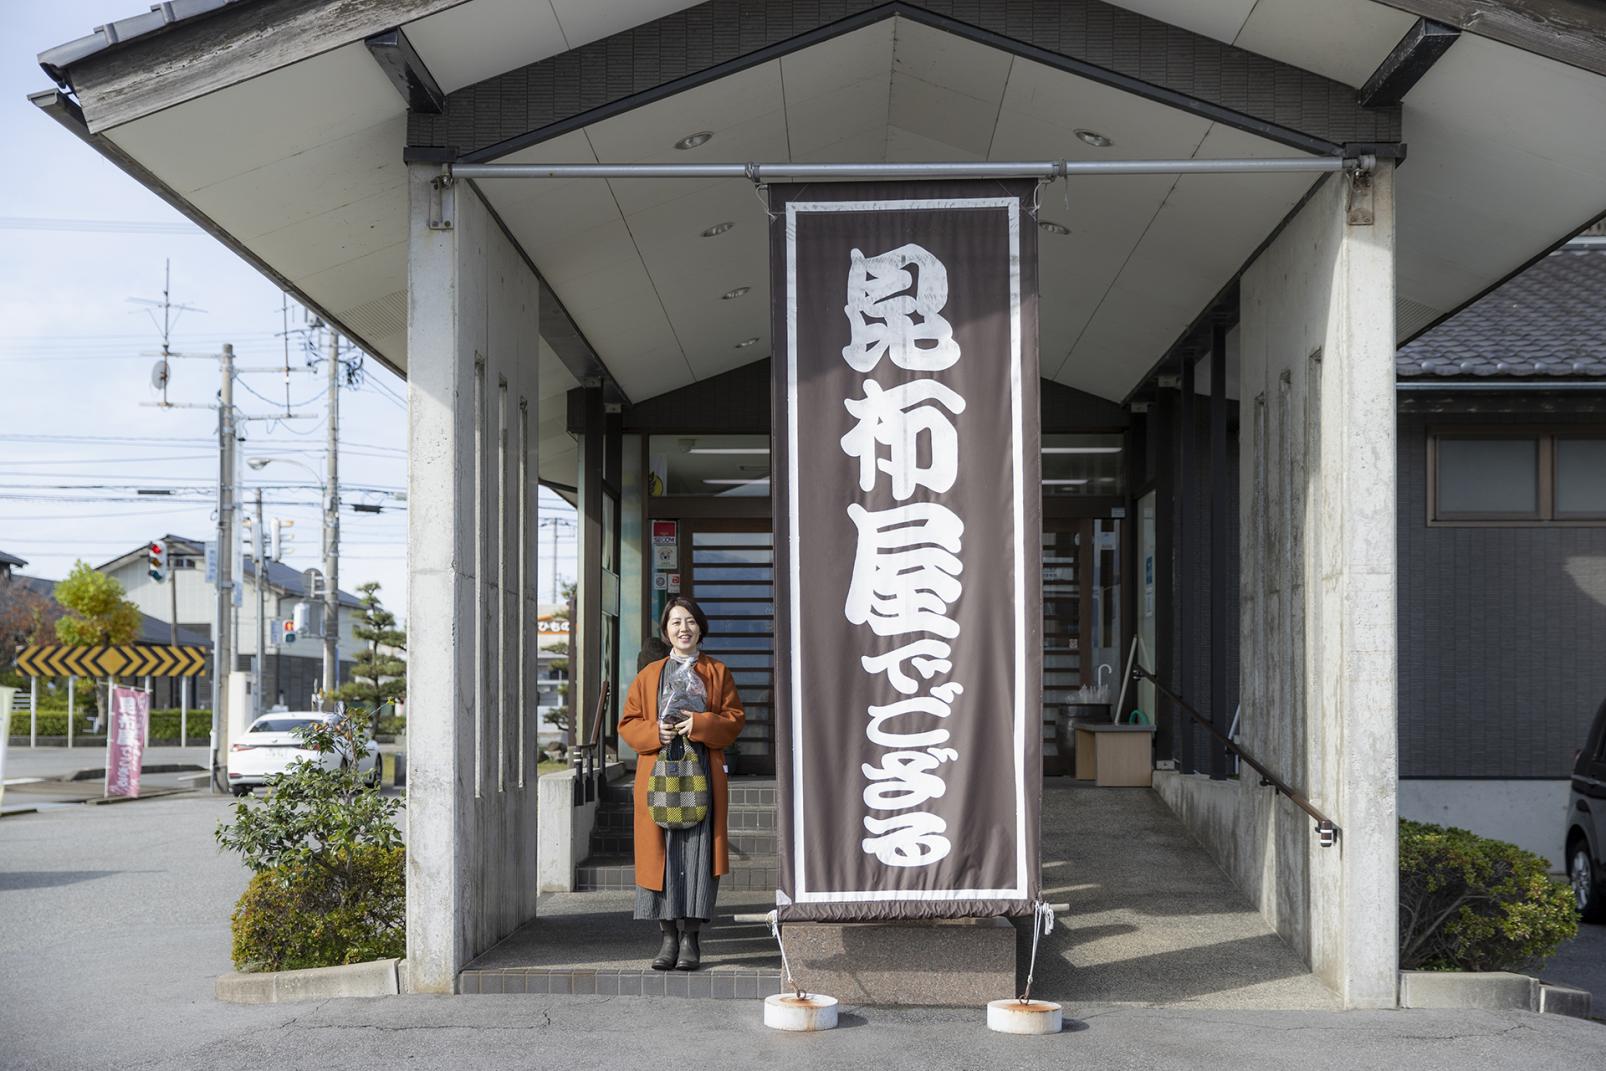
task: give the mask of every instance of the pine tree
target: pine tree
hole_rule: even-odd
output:
[[[371,710],[403,698],[406,691],[406,664],[402,654],[406,648],[406,632],[396,627],[395,615],[383,607],[378,595],[381,585],[376,582],[369,582],[359,586],[362,607],[359,620],[353,629],[354,635],[369,645],[357,654],[349,681],[336,691],[335,697],[363,710]]]

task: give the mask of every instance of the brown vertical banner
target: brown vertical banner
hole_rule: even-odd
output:
[[[771,188],[776,582],[776,710],[781,851],[777,902],[782,918],[839,920],[959,917],[1029,913],[1039,891],[1041,611],[1041,553],[1036,241],[1030,180],[930,183],[816,184]]]

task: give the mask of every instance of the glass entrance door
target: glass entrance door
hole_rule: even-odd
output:
[[[1083,680],[1084,648],[1084,624],[1090,619],[1089,588],[1083,575],[1084,554],[1090,522],[1083,520],[1048,520],[1042,537],[1043,641],[1043,694],[1042,698],[1044,773],[1069,773],[1068,730],[1064,720],[1073,714],[1069,706],[1077,700]]]
[[[1051,774],[1070,773],[1071,718],[1107,719],[1119,685],[1122,587],[1121,520],[1112,518],[1050,518],[1045,520],[1042,538],[1043,636],[1043,689],[1042,702],[1044,773]]]
[[[729,666],[746,711],[746,725],[738,741],[739,755],[732,772],[770,776],[775,772],[772,694],[774,670],[774,618],[775,612],[773,540],[769,520],[687,520],[680,523],[690,534],[682,539],[682,577],[689,577],[689,590],[709,619],[709,635],[702,649]]]

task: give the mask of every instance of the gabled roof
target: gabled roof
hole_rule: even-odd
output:
[[[1475,378],[1606,377],[1606,239],[1585,239],[1551,254],[1398,351],[1395,368],[1399,377]]]
[[[134,642],[140,644],[168,644],[172,642],[173,631],[169,623],[151,615],[141,613],[140,631]],[[54,598],[55,581],[42,578],[14,575],[12,581],[46,598]],[[177,644],[184,645],[209,647],[211,643],[209,634],[180,626],[177,630]]]
[[[304,572],[278,561],[269,561],[267,573],[267,587],[282,596],[296,598],[307,598]],[[205,542],[168,533],[162,537],[169,547],[169,555],[178,554],[189,557],[203,556],[205,552]],[[143,543],[139,548],[117,556],[96,567],[99,572],[119,568],[146,552]],[[360,597],[341,589],[338,593],[339,604],[344,607],[361,607]],[[245,576],[255,577],[255,561],[247,556],[244,563]]]
[[[14,567],[21,567],[27,565],[27,561],[1,551],[0,552],[0,565]]]

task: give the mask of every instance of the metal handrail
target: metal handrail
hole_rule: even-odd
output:
[[[1262,764],[1216,728],[1213,723],[1175,692],[1165,686],[1156,676],[1134,661],[1131,670],[1131,678],[1135,681],[1148,680],[1155,688],[1174,702],[1209,732],[1212,737],[1260,775],[1260,786],[1273,788],[1276,792],[1286,797],[1315,821],[1320,847],[1330,847],[1336,843],[1341,830],[1334,822],[1310,803],[1308,799],[1272,773]]]
[[[595,800],[599,794],[599,783],[606,764],[600,760],[601,730],[611,690],[611,682],[605,679],[601,683],[596,705],[589,728],[589,741],[575,746],[576,758],[574,764],[581,771],[575,786],[576,804],[582,804]]]

